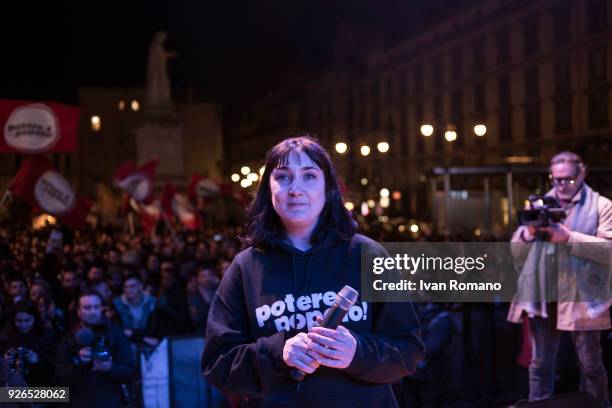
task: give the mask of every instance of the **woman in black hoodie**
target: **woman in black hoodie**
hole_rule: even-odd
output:
[[[418,335],[418,321],[411,303],[368,303],[359,298],[336,331],[316,326],[323,314],[334,302],[337,292],[345,285],[360,288],[360,256],[362,246],[385,257],[386,252],[379,244],[355,232],[356,224],[344,206],[335,169],[328,153],[309,136],[284,140],[268,152],[264,172],[254,202],[249,210],[246,241],[249,247],[237,255],[225,274],[210,308],[202,364],[204,374],[209,381],[231,394],[248,399],[249,406],[270,407],[331,405],[336,407],[373,406],[382,407],[397,406],[390,384],[413,372],[424,351]],[[302,382],[296,382],[289,374],[294,367],[308,374]]]

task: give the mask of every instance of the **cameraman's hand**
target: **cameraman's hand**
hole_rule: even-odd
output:
[[[110,358],[109,361],[102,361],[95,359],[93,361],[93,370],[96,371],[100,371],[105,372],[110,370],[112,366],[112,358]]]
[[[33,364],[34,364],[38,363],[39,359],[39,355],[34,351],[30,349],[28,349],[25,354],[26,360],[27,358],[28,363]]]
[[[307,354],[308,349],[311,342],[306,333],[301,332],[286,341],[283,350],[283,359],[288,366],[294,367],[299,369],[305,373],[310,374],[314,372],[320,365],[314,358]]]
[[[4,355],[4,359],[7,364],[7,365],[12,366],[15,364],[16,351],[17,350],[13,347],[7,350]]]
[[[88,346],[84,347],[79,350],[79,357],[80,361],[84,364],[89,364],[92,360],[92,348]]]
[[[564,225],[560,223],[555,223],[548,227],[544,227],[540,228],[540,230],[547,233],[549,238],[548,240],[553,243],[567,243],[569,239],[570,229]]]

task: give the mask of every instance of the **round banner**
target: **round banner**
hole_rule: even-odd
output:
[[[66,214],[71,211],[74,206],[76,199],[75,194],[70,184],[61,174],[54,170],[48,170],[39,178],[34,187],[34,196],[39,206],[46,212],[54,216]]]
[[[30,104],[17,107],[10,115],[4,127],[4,137],[7,145],[22,153],[40,153],[48,151],[57,143],[60,138],[60,129],[59,122],[53,110],[45,104]]]

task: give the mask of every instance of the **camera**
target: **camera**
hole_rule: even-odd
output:
[[[102,344],[98,344],[92,351],[92,358],[96,360],[98,360],[104,362],[110,361],[111,357],[111,353],[110,349]]]
[[[27,361],[26,356],[28,349],[20,346],[17,349],[15,353],[15,370],[23,377],[27,375],[28,371]]]
[[[554,197],[537,195],[528,196],[529,208],[524,210],[518,211],[518,219],[520,225],[535,227],[537,228],[550,226],[553,223],[558,223],[564,220],[566,216],[565,211]]]

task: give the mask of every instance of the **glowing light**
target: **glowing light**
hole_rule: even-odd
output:
[[[361,185],[366,186],[368,183],[368,179],[364,177],[365,178],[362,178],[360,182],[361,182]]]
[[[265,166],[262,166],[259,170],[260,177],[261,175],[262,177],[265,171]]]
[[[483,124],[478,124],[474,126],[474,131],[475,135],[481,137],[485,135],[487,131],[487,127]]]
[[[392,193],[392,197],[394,200],[398,200],[401,199],[401,192],[396,190]]]
[[[361,205],[361,213],[364,217],[368,215],[370,211],[368,204],[369,203],[363,202]]]
[[[406,229],[405,225],[401,225],[398,227],[398,231],[403,233],[403,231],[404,233]]]
[[[445,132],[445,139],[449,142],[453,142],[457,139],[457,135],[456,131],[450,130],[449,130]]]
[[[351,202],[347,202],[344,204],[346,209],[350,211],[352,211],[354,208],[354,204]]]
[[[342,142],[339,142],[335,144],[335,149],[337,153],[342,154],[346,153],[348,149],[348,145],[346,143]]]
[[[388,152],[390,147],[388,142],[380,142],[377,144],[377,148],[379,152],[384,153]]]
[[[123,111],[125,109],[126,105],[126,104],[125,100],[119,100],[118,103],[118,109],[119,111]]]
[[[368,201],[367,199],[367,206],[370,208],[374,208],[376,204],[374,200],[373,199],[369,199]]]
[[[140,105],[138,101],[136,100],[132,100],[131,103],[131,108],[134,112],[139,111],[140,107]]]
[[[410,225],[410,231],[413,233],[417,233],[419,230],[419,228],[417,224],[414,224]]]
[[[384,208],[388,208],[390,205],[390,200],[388,196],[386,197],[381,197],[379,202],[381,207]]]
[[[259,178],[257,174],[255,173],[250,173],[249,175],[248,173],[247,179],[253,182],[256,182]]]
[[[252,181],[248,179],[242,179],[240,183],[241,187],[246,188],[250,187],[252,185]]]
[[[382,188],[380,191],[380,196],[384,198],[388,198],[390,193],[390,191],[386,188]]]
[[[101,127],[101,120],[100,116],[95,115],[91,117],[91,129],[96,132],[100,131]]]
[[[363,157],[364,155],[364,157],[369,155],[371,150],[369,146],[365,145],[363,145],[362,147],[361,145],[360,152]]]
[[[425,124],[420,127],[421,134],[426,137],[428,137],[432,135],[434,131],[433,125]]]
[[[231,175],[231,179],[233,182],[237,182],[240,181],[240,175],[236,173],[235,173]]]
[[[247,166],[243,166],[240,171],[242,174],[246,176],[247,175],[251,172],[251,169]]]
[[[477,238],[478,237],[481,235],[481,230],[477,228],[477,229],[474,230],[474,234]]]

